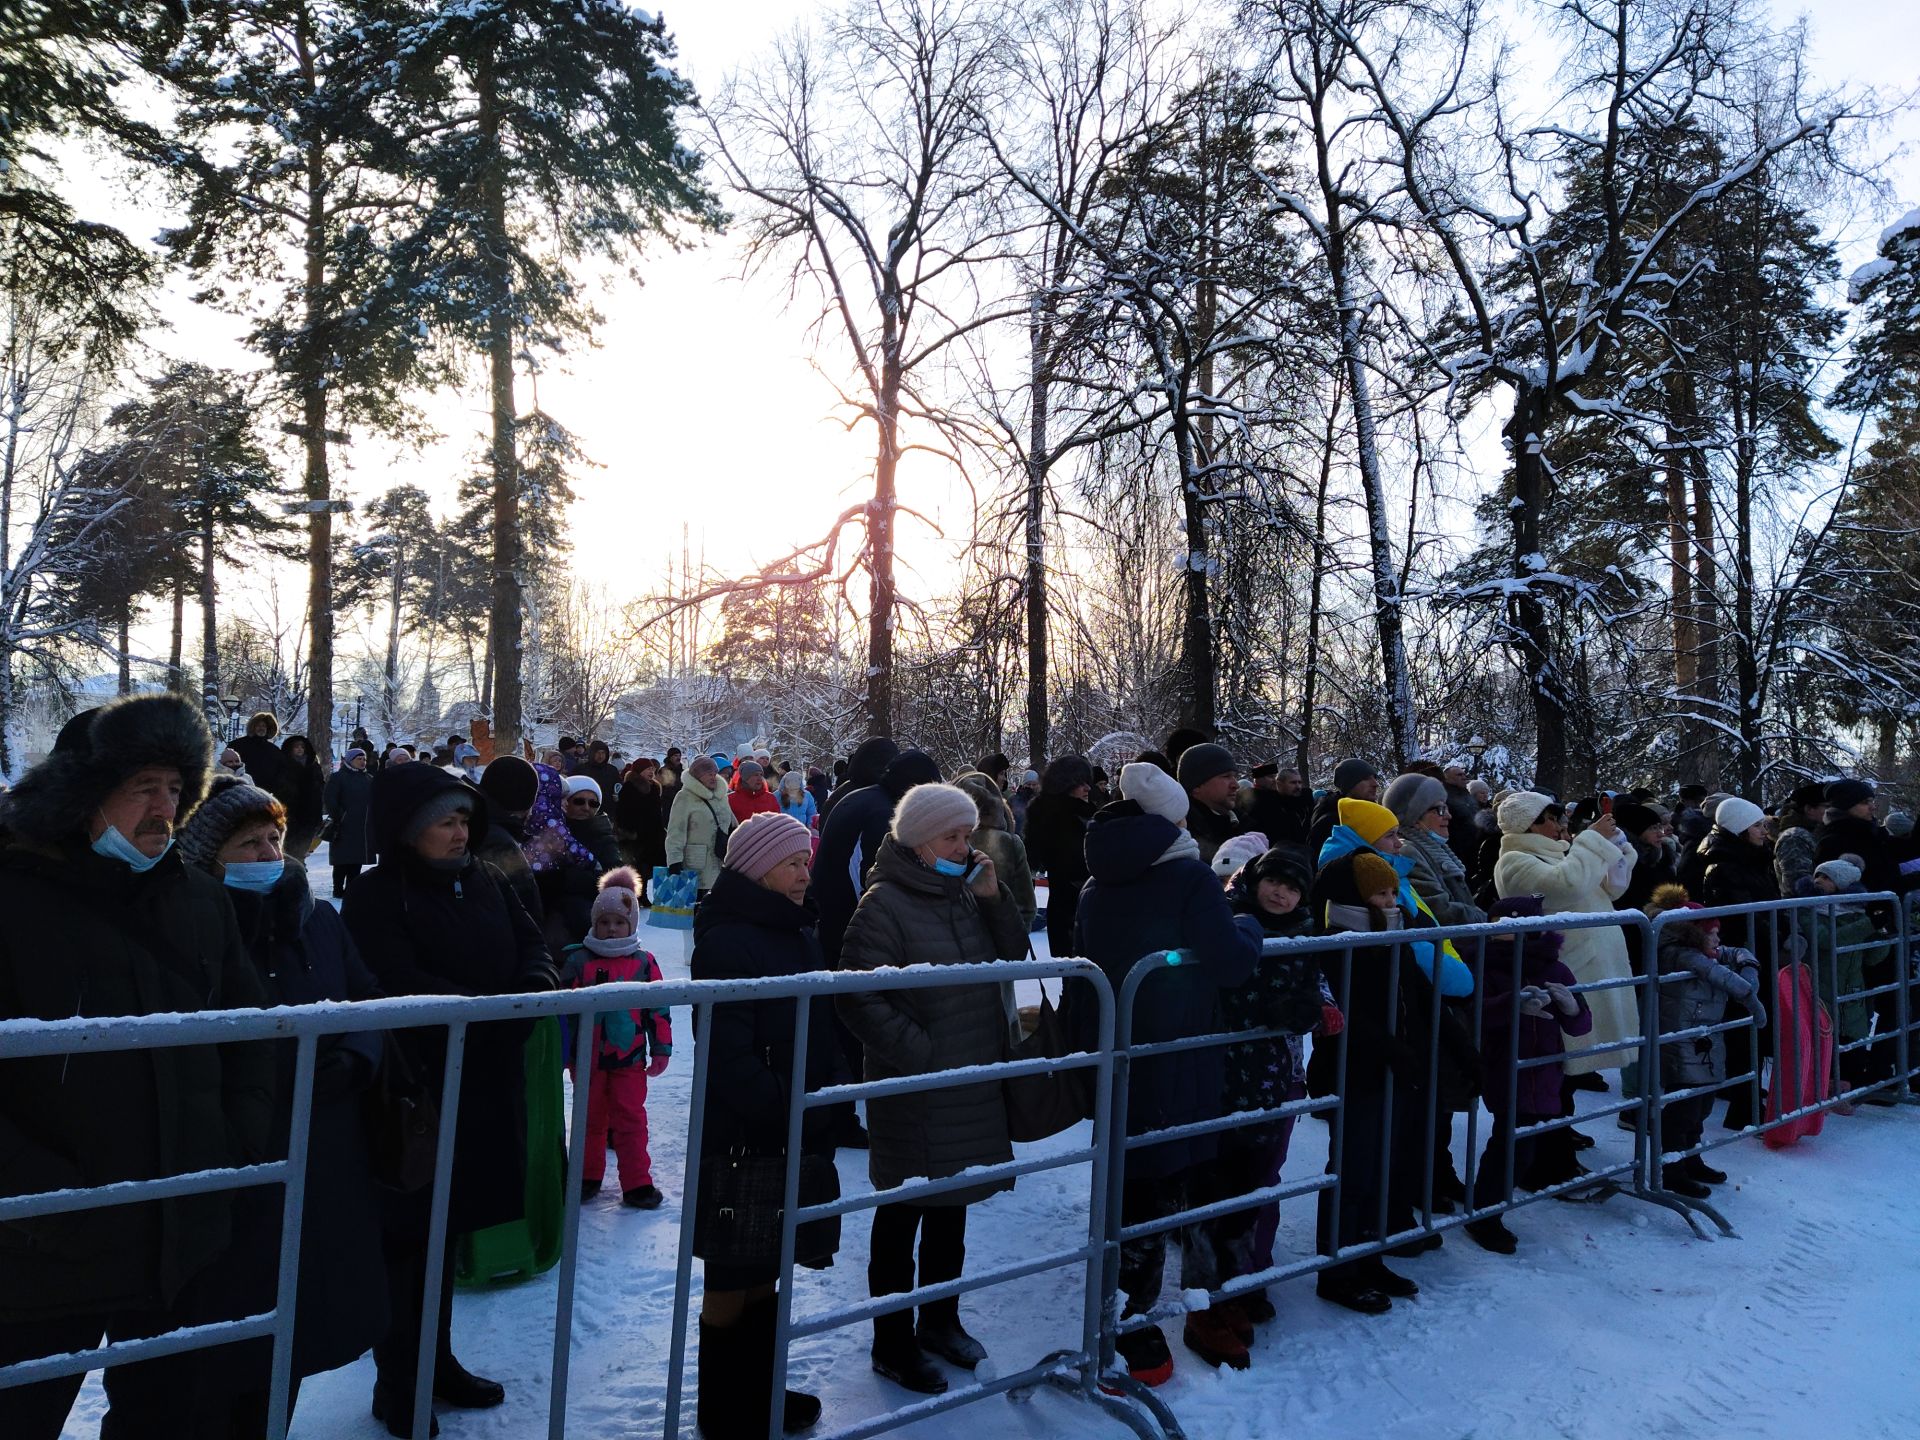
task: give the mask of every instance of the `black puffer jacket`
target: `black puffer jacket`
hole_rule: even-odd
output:
[[[329,844],[329,856],[332,864],[340,866],[368,865],[374,862],[376,855],[371,826],[371,795],[374,776],[370,773],[342,767],[327,780],[324,792],[324,810],[337,826],[335,837]]]
[[[1900,893],[1906,888],[1900,875],[1893,837],[1876,821],[1845,813],[1833,815],[1822,827],[1817,838],[1816,864],[1850,855],[1857,856],[1863,864],[1863,884],[1866,891]],[[1879,904],[1870,909],[1882,925],[1891,927],[1893,916],[1890,906]]]
[[[1754,845],[1716,825],[1701,848],[1704,862],[1700,887],[1694,899],[1708,907],[1758,904],[1781,899],[1773,863],[1772,844]],[[1776,925],[1786,934],[1787,921],[1737,915],[1721,920],[1722,943],[1755,951],[1764,964],[1774,953],[1772,934]]]
[[[719,1004],[713,1012],[703,1137],[703,1153],[714,1157],[736,1149],[756,1155],[785,1154],[796,1001],[790,997]],[[694,980],[773,978],[827,969],[815,932],[813,912],[724,867],[715,885],[696,913],[691,971]],[[834,1033],[832,1005],[817,999],[809,1008],[806,1086],[810,1091],[850,1079]],[[802,1151],[831,1154],[832,1111],[816,1108],[804,1116]]]
[[[0,866],[0,1019],[102,1017],[259,1007],[267,996],[247,955],[221,885],[169,853],[145,875],[93,853],[81,838],[55,844],[7,837]],[[151,1178],[262,1160],[268,1148],[274,1093],[273,1053],[264,1042],[24,1058],[0,1062],[0,1196]],[[0,1321],[13,1322],[164,1306],[224,1252],[230,1240],[231,1193],[216,1193],[0,1224]]]
[[[1003,884],[991,902],[975,897],[963,878],[940,875],[890,838],[882,843],[871,880],[845,935],[840,968],[848,970],[926,964],[965,964],[1024,958],[1027,943],[1012,896]],[[836,1001],[843,1021],[865,1046],[866,1079],[872,1081],[1000,1061],[1010,1057],[1011,1031],[1001,989],[994,983],[846,994]],[[869,1169],[875,1189],[893,1187],[912,1177],[946,1178],[970,1167],[1004,1163],[1012,1158],[1002,1081],[994,1080],[868,1101]],[[1006,1182],[933,1197],[924,1204],[966,1204],[1012,1185]]]
[[[391,995],[504,995],[555,988],[558,979],[538,930],[498,872],[471,856],[457,871],[429,867],[401,838],[408,820],[427,802],[450,787],[466,792],[477,833],[486,826],[486,802],[472,787],[435,767],[412,763],[383,770],[373,789],[373,822],[382,862],[352,885],[341,913],[382,990]],[[456,1231],[476,1230],[515,1219],[523,1214],[526,1133],[523,1047],[531,1025],[526,1021],[499,1021],[468,1028],[456,1128],[451,1220]],[[409,1054],[436,1094],[445,1068],[446,1032],[438,1028],[405,1032]]]

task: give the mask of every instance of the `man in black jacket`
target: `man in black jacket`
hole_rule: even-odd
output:
[[[213,740],[196,707],[179,696],[153,695],[124,699],[70,721],[51,752],[0,804],[0,1019],[106,1017],[259,1007],[265,997],[218,881],[184,865],[173,847],[173,824],[205,794]],[[235,1166],[264,1160],[273,1109],[273,1056],[265,1044],[243,1043],[23,1058],[0,1063],[0,1195],[16,1196]],[[230,1242],[232,1194],[220,1192],[0,1223],[0,1364],[150,1336],[204,1321],[210,1273]],[[194,1434],[197,1355],[189,1353],[109,1369],[104,1434]],[[76,1375],[0,1390],[0,1434],[11,1440],[57,1440],[84,1377]]]
[[[1338,822],[1338,801],[1344,797],[1378,802],[1381,790],[1381,782],[1377,772],[1364,761],[1357,758],[1349,758],[1338,765],[1334,773],[1332,788],[1319,798],[1316,804],[1308,835],[1308,854],[1310,862],[1317,868],[1321,850]]]

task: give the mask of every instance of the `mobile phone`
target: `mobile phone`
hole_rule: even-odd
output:
[[[984,868],[986,858],[984,856],[975,860],[965,873],[963,878],[966,883],[970,884],[979,878]]]
[[[1604,815],[1612,815],[1614,807],[1614,797],[1609,793],[1603,793],[1599,798],[1599,814]]]

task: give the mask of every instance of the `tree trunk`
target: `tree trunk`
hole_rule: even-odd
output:
[[[1049,753],[1047,576],[1045,564],[1044,513],[1047,474],[1051,459],[1048,449],[1052,328],[1051,301],[1035,294],[1030,329],[1032,391],[1025,519],[1026,568],[1025,583],[1027,662],[1027,718],[1029,766],[1039,768]]]
[[[202,625],[202,680],[203,708],[209,726],[218,734],[226,718],[226,710],[221,697],[221,681],[217,648],[217,587],[215,565],[215,541],[210,496],[203,505],[200,540],[201,550],[200,601]],[[210,487],[211,479],[202,482]]]
[[[321,334],[324,318],[327,180],[322,146],[312,142],[307,151],[304,277],[305,347],[297,380],[301,400],[304,460],[303,488],[308,512],[308,595],[309,665],[306,730],[322,768],[330,768],[334,754],[333,731],[334,694],[333,667],[335,639],[332,564],[332,505],[326,431],[328,415],[325,372],[315,336]],[[297,42],[309,90],[318,89],[317,67],[311,54],[311,16],[303,5],[299,16]]]
[[[1764,758],[1762,724],[1764,701],[1755,618],[1756,582],[1752,551],[1753,493],[1757,463],[1757,398],[1736,381],[1732,398],[1737,428],[1734,471],[1736,512],[1735,523],[1734,614],[1736,634],[1737,706],[1741,742],[1736,771],[1741,794],[1758,796]]]
[[[121,608],[116,621],[116,633],[118,656],[117,694],[124,697],[132,692],[130,645],[131,608],[130,603]]]
[[[167,674],[167,690],[178,695],[186,690],[183,660],[185,595],[186,585],[184,577],[176,576],[173,587],[171,636]]]
[[[1692,588],[1693,560],[1692,522],[1687,471],[1683,455],[1691,440],[1679,422],[1678,374],[1669,380],[1665,438],[1666,448],[1664,474],[1667,498],[1674,690],[1683,705],[1698,694],[1699,670],[1699,631]],[[1704,783],[1703,754],[1710,743],[1710,734],[1697,719],[1687,716],[1678,725],[1679,753],[1676,759],[1676,778],[1681,783]]]
[[[1685,452],[1693,495],[1694,624],[1698,640],[1698,673],[1695,694],[1709,714],[1721,710],[1721,637],[1723,629],[1718,595],[1717,530],[1713,509],[1713,483],[1705,455],[1695,446]],[[1720,786],[1722,749],[1717,726],[1703,726],[1704,744],[1698,767],[1699,782],[1717,790]]]
[[[1337,381],[1331,393],[1316,490],[1315,523],[1301,720],[1295,761],[1303,780],[1311,781],[1312,740],[1316,715],[1323,609],[1323,592],[1327,569],[1326,533],[1328,492],[1334,465],[1339,413],[1342,397]]]
[[[523,735],[522,616],[523,592],[513,366],[513,329],[510,304],[511,278],[506,261],[506,197],[500,109],[493,55],[483,55],[475,71],[480,139],[487,156],[482,185],[483,225],[492,242],[486,245],[482,261],[489,298],[488,351],[491,424],[490,463],[493,483],[490,648],[493,729],[498,753],[518,753]]]
[[[401,627],[402,583],[406,568],[404,550],[399,548],[392,558],[392,574],[390,590],[390,618],[383,672],[383,712],[390,727],[398,722],[398,668]]]
[[[1552,793],[1564,792],[1567,778],[1567,686],[1556,660],[1546,607],[1532,583],[1516,587],[1508,606],[1509,644],[1517,653],[1528,683],[1535,722],[1535,787]],[[1542,455],[1549,420],[1547,396],[1530,386],[1519,387],[1505,433],[1514,465],[1514,497],[1511,508],[1514,578],[1532,582],[1540,567],[1541,524],[1546,488],[1546,469]]]
[[[885,308],[879,393],[876,397],[877,440],[874,495],[868,514],[870,589],[869,643],[866,701],[869,737],[884,737],[892,734],[894,698],[893,644],[895,627],[896,588],[894,574],[897,497],[898,424],[902,342],[898,331],[899,295],[888,277],[889,304]]]

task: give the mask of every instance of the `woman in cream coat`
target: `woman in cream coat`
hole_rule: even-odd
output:
[[[1617,825],[1608,813],[1568,844],[1562,808],[1547,795],[1518,791],[1502,801],[1496,813],[1503,840],[1493,876],[1499,897],[1542,894],[1545,914],[1611,912],[1628,885],[1636,856],[1616,843]],[[1618,927],[1568,929],[1560,957],[1581,984],[1631,978],[1627,933]],[[1627,986],[1583,994],[1595,1021],[1583,1043],[1591,1048],[1626,1040],[1641,1034],[1635,988]],[[1597,1053],[1587,1050],[1570,1052],[1564,1064],[1568,1075],[1618,1068],[1639,1057],[1631,1048]]]

